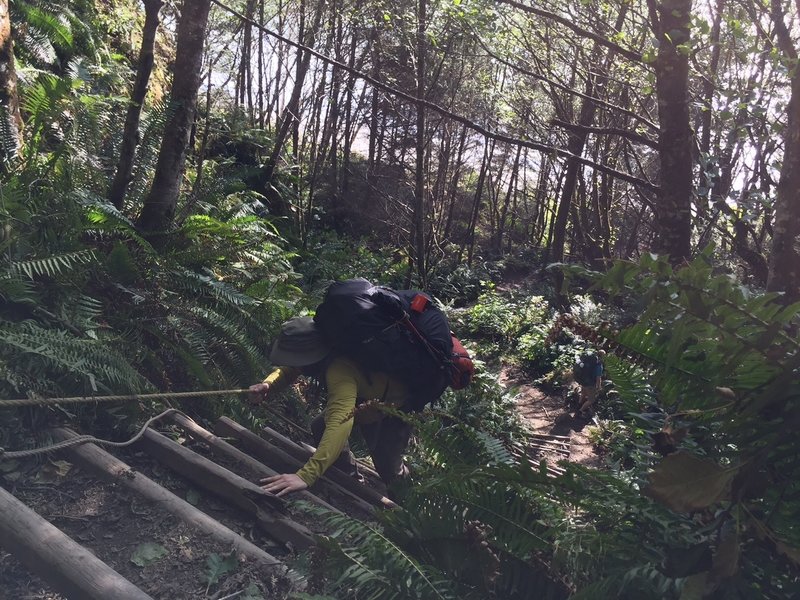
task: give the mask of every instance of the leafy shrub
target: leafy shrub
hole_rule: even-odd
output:
[[[303,276],[305,286],[320,297],[328,283],[335,280],[362,277],[374,282],[396,288],[403,288],[408,266],[404,253],[390,249],[375,251],[371,250],[362,243],[351,242],[340,238],[331,232],[314,233],[309,239],[306,251],[301,251],[297,269]]]

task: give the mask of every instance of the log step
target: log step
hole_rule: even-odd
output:
[[[306,527],[280,515],[286,511],[284,501],[247,480],[155,431],[151,429],[147,429],[138,444],[149,454],[198,486],[216,495],[226,502],[235,506],[255,518],[257,524],[270,537],[297,550],[305,550],[314,545],[313,534]]]
[[[270,574],[287,574],[287,568],[281,561],[179,497],[144,475],[131,469],[127,464],[95,445],[87,443],[64,450],[71,460],[97,475],[101,479],[123,486],[154,503],[188,525],[205,533],[258,563]],[[53,437],[58,440],[68,439],[77,436],[75,432],[65,428],[52,429]]]
[[[152,598],[86,549],[28,507],[4,489],[0,487],[0,544],[45,581],[71,598],[86,600],[153,600]]]

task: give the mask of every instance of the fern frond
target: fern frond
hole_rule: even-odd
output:
[[[72,195],[86,210],[86,219],[92,228],[118,232],[133,240],[144,250],[154,256],[156,252],[150,243],[139,234],[134,223],[113,205],[105,199],[87,190],[75,190]]]
[[[30,280],[26,280],[9,274],[0,277],[0,297],[3,301],[11,303],[36,304],[37,296],[34,286]]]
[[[173,270],[168,272],[174,286],[186,292],[199,296],[207,295],[215,298],[220,301],[237,306],[254,306],[259,302],[251,297],[241,293],[231,286],[217,279],[213,275],[198,273],[186,270]]]
[[[9,356],[8,363],[31,361],[30,366],[34,371],[44,365],[64,375],[85,377],[93,390],[103,389],[108,391],[121,388],[136,392],[152,388],[148,381],[121,355],[109,345],[98,341],[78,338],[63,330],[46,329],[31,321],[27,321],[20,323],[0,323],[0,349],[5,348]]]
[[[51,276],[60,275],[67,271],[75,269],[77,265],[87,264],[94,261],[96,257],[93,250],[81,250],[74,252],[49,256],[44,258],[13,262],[9,265],[8,270],[10,274],[15,275],[26,274],[31,280],[38,276]]]
[[[354,586],[364,598],[393,598],[408,599],[412,598],[445,600],[462,598],[456,585],[435,569],[421,564],[376,527],[342,514],[335,513],[307,504],[301,504],[302,509],[325,521],[331,539],[337,543],[332,547],[338,549],[339,577],[333,585],[336,590],[345,590]]]
[[[64,5],[57,6],[47,4],[39,5],[23,1],[14,2],[14,12],[19,14],[28,26],[37,30],[58,46],[64,48],[70,48],[73,44],[73,36],[68,16],[73,16]]]

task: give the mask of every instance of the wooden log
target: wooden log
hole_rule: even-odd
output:
[[[207,444],[215,454],[221,455],[240,464],[244,468],[258,478],[273,476],[279,473],[202,427],[190,418],[180,413],[173,413],[168,418],[183,429],[185,433],[193,439]],[[341,514],[340,510],[308,491],[298,491],[296,497],[334,512]]]
[[[75,462],[106,480],[123,486],[153,502],[188,525],[195,528],[228,545],[268,569],[277,573],[286,573],[286,568],[279,560],[155,482],[130,468],[127,464],[111,455],[95,445],[87,443],[64,450]],[[76,436],[75,432],[67,429],[59,428],[51,430],[55,439],[68,439]]]
[[[305,461],[299,460],[228,418],[220,416],[215,425],[215,430],[220,434],[237,438],[247,451],[263,461],[274,464],[276,469],[280,469],[284,472],[295,472],[301,468]],[[389,508],[397,507],[395,503],[373,490],[361,485],[352,478],[336,470],[334,474],[330,468],[314,485],[320,487],[328,493],[344,494],[352,501],[358,503],[362,509],[372,512],[373,506],[381,506]]]
[[[5,490],[0,487],[0,544],[8,551],[57,590],[76,600],[154,600],[141,590],[85,548],[76,542]]]
[[[567,442],[571,440],[570,436],[557,435],[551,434],[529,433],[532,437],[545,438],[555,440],[563,440]]]
[[[361,483],[333,465],[325,473],[325,477],[352,493],[377,506],[390,506],[385,503],[392,502],[381,493]],[[263,427],[262,432],[265,438],[274,445],[282,449],[299,461],[302,466],[316,450],[313,446],[302,447],[269,427]],[[373,470],[359,464],[359,470],[379,479],[378,474]]]
[[[568,448],[546,444],[534,444],[536,443],[526,445],[527,448],[534,450],[545,451],[557,453],[567,456],[569,456],[570,452]]]
[[[313,533],[304,526],[281,516],[276,512],[285,512],[286,508],[283,500],[225,468],[158,433],[148,428],[138,443],[143,449],[182,476],[227,502],[237,507],[255,518],[258,525],[268,536],[282,543],[290,545],[292,549],[305,550],[314,545]]]
[[[297,443],[281,434],[269,427],[262,427],[261,433],[264,438],[294,457],[304,463],[305,463],[317,449],[307,443]],[[380,481],[380,477],[375,470],[359,461],[358,467],[361,474],[366,475]],[[333,465],[331,469],[338,469]]]

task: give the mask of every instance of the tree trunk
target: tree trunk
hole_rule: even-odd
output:
[[[798,68],[798,55],[783,21],[783,16],[778,0],[773,0],[773,17],[778,35],[781,51],[795,65],[791,71],[791,94],[787,110],[787,123],[784,136],[784,152],[777,189],[777,198],[774,217],[772,249],[769,260],[768,291],[779,291],[785,294],[783,300],[787,304],[800,300],[800,68]]]
[[[513,165],[507,192],[502,207],[499,212],[492,247],[493,252],[499,257],[503,252],[503,238],[505,231],[508,214],[512,199],[516,202],[517,175],[522,150],[522,146],[518,145]]]
[[[495,139],[490,140],[485,137],[484,144],[484,154],[475,191],[470,219],[465,238],[459,249],[457,263],[460,264],[462,259],[464,249],[468,248],[467,257],[467,263],[471,268],[473,259],[475,233],[480,210],[482,195],[487,172],[493,156],[495,145]]]
[[[169,230],[174,216],[180,190],[180,184],[185,164],[192,127],[194,121],[202,60],[205,33],[211,0],[185,0],[182,7],[181,19],[177,31],[177,46],[173,82],[170,101],[173,111],[166,125],[152,186],[143,206],[138,223],[143,230],[149,232]]]
[[[125,195],[132,176],[136,148],[139,142],[139,125],[141,113],[148,89],[148,85],[154,62],[154,49],[155,37],[159,22],[159,13],[163,4],[163,0],[144,0],[145,12],[145,19],[135,81],[125,121],[119,159],[116,172],[110,187],[108,197],[110,202],[118,209],[123,209]]]
[[[292,126],[294,119],[299,117],[298,113],[304,81],[310,64],[311,54],[298,49],[298,67],[291,97],[280,120],[280,124],[276,134],[273,149],[265,168],[265,179],[271,180],[284,145]],[[313,46],[314,35],[318,29],[324,5],[320,4],[316,9],[316,14],[312,26],[301,33],[301,38],[305,46]],[[301,11],[304,7],[304,1],[301,5]]]
[[[264,34],[263,28],[265,23],[264,6],[264,0],[259,0],[259,15],[258,44],[258,63],[257,61],[258,76],[257,80],[258,90],[257,95],[258,127],[264,129],[265,125],[264,102],[264,70],[265,66],[264,59]]]
[[[416,96],[418,100],[416,110],[416,159],[415,180],[414,229],[414,260],[421,285],[424,289],[427,279],[427,268],[425,252],[425,172],[424,168],[425,148],[425,107],[423,101],[425,97],[426,21],[427,0],[418,0],[417,27],[417,85]]]
[[[23,123],[20,112],[17,88],[17,83],[8,0],[0,0],[0,136],[7,132],[12,148],[0,148],[0,168],[8,156],[13,157],[17,155],[22,144],[22,133]]]
[[[707,72],[702,84],[701,99],[703,107],[700,118],[700,162],[702,166],[700,174],[700,196],[703,190],[709,190],[712,184],[709,172],[711,167],[710,160],[712,117],[714,110],[713,104],[717,73],[721,54],[720,36],[722,16],[727,0],[717,0],[710,37],[711,49],[711,54]],[[708,201],[701,197],[698,201],[698,221],[704,220],[708,210]]]
[[[656,37],[659,41],[657,58],[655,62],[659,125],[660,185],[656,207],[656,249],[659,253],[668,254],[673,264],[680,264],[690,257],[692,181],[692,132],[689,119],[688,52],[684,50],[690,41],[690,23],[692,0],[665,0],[656,4],[655,0],[648,0]]]

